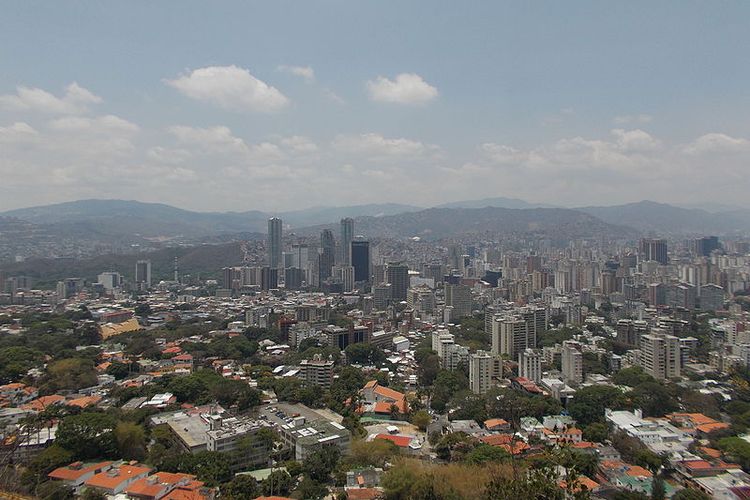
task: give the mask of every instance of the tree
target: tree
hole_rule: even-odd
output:
[[[106,500],[107,496],[103,493],[95,489],[89,488],[85,488],[80,496],[80,500]]]
[[[352,442],[351,451],[349,458],[352,464],[361,467],[366,467],[370,466],[383,468],[386,462],[399,454],[399,449],[393,442],[383,439],[375,439],[371,441],[357,440]]]
[[[591,442],[602,443],[608,438],[609,432],[608,426],[606,424],[598,422],[594,422],[583,428],[583,439]]]
[[[77,390],[96,385],[97,381],[97,374],[92,360],[80,358],[69,358],[60,360],[48,365],[46,378],[45,389],[50,392],[54,392],[60,390]]]
[[[299,485],[295,492],[300,498],[316,500],[324,498],[328,493],[328,488],[324,485],[306,476]]]
[[[633,367],[624,368],[615,374],[612,378],[613,383],[620,385],[625,385],[631,387],[635,387],[645,382],[652,382],[656,380],[653,377],[645,373],[642,367],[638,366],[631,366]]]
[[[654,381],[641,383],[631,391],[630,395],[634,405],[643,411],[644,416],[651,417],[660,417],[675,410],[679,409],[679,404],[669,391],[663,384]]]
[[[82,460],[101,457],[117,457],[117,444],[114,432],[116,424],[114,418],[104,413],[84,412],[78,415],[72,415],[65,417],[59,425],[56,436],[56,444],[71,452],[77,460]]]
[[[36,494],[37,498],[41,498],[47,500],[71,500],[75,498],[74,492],[71,488],[60,481],[48,481],[39,485],[36,490]]]
[[[286,496],[290,491],[292,487],[292,478],[288,473],[282,470],[275,470],[262,482],[262,490],[264,495],[269,496]]]
[[[120,457],[129,460],[143,460],[146,455],[146,442],[144,429],[135,423],[122,421],[118,423],[114,430],[115,438],[117,442]]]
[[[735,460],[745,471],[750,470],[750,443],[738,437],[727,437],[719,440],[718,445],[719,449],[720,449]]]
[[[510,454],[504,449],[500,447],[484,444],[480,444],[466,455],[465,460],[467,462],[474,465],[483,464],[489,462],[502,462],[510,458]]]
[[[355,343],[346,347],[345,351],[348,362],[359,364],[378,365],[382,363],[386,360],[386,356],[384,352],[377,347],[367,343]]]
[[[651,491],[651,500],[665,500],[666,491],[663,478],[659,475],[655,475],[652,480]]]
[[[255,479],[251,476],[242,474],[240,475],[235,475],[231,481],[221,486],[221,491],[222,497],[225,497],[231,500],[252,500],[260,496],[260,490]]]
[[[613,387],[600,385],[601,386],[591,386],[580,389],[576,392],[576,396],[570,405],[569,410],[571,415],[577,422],[580,426],[586,426],[594,422],[604,422],[604,417],[605,409],[621,409],[625,404],[625,398],[618,388]]]
[[[41,364],[43,356],[42,352],[23,346],[13,346],[0,349],[0,383],[6,383],[18,380],[30,369]]]
[[[303,462],[303,467],[307,475],[312,479],[321,482],[327,482],[339,458],[340,454],[339,449],[335,447],[326,447],[317,450],[307,456]]]
[[[32,470],[34,470],[39,475],[44,476],[56,468],[69,464],[73,461],[73,453],[70,451],[65,449],[57,443],[54,444],[45,449],[33,459],[30,465]]]
[[[426,430],[428,425],[432,422],[432,418],[427,411],[423,410],[419,410],[412,415],[411,419],[411,423],[416,426],[422,431]]]
[[[707,494],[700,490],[689,488],[685,488],[675,493],[671,498],[673,500],[710,500],[710,498]]]
[[[130,371],[128,365],[124,363],[118,362],[113,362],[106,368],[106,373],[113,376],[118,380],[125,379],[123,378],[127,377]]]

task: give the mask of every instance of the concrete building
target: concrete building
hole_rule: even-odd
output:
[[[563,377],[564,381],[569,384],[580,384],[583,380],[583,355],[581,351],[581,346],[579,342],[572,340],[567,340],[562,343],[561,361]]]
[[[519,376],[530,380],[536,383],[540,383],[542,378],[542,355],[541,351],[534,349],[528,348],[519,353],[518,357],[519,369]]]
[[[480,350],[470,355],[469,362],[469,373],[470,389],[476,394],[485,394],[491,388],[496,385],[496,381],[502,377],[502,359],[498,356],[486,351]]]
[[[644,371],[658,380],[662,380],[674,377],[679,377],[681,374],[681,356],[680,339],[675,336],[667,334],[659,330],[655,330],[650,333],[641,337],[641,365]]]
[[[407,300],[407,291],[410,285],[409,276],[409,269],[407,265],[403,263],[398,262],[396,263],[390,263],[387,265],[386,274],[387,281],[391,286],[392,296],[393,300],[398,302]]]
[[[222,415],[212,415],[208,418],[209,424],[209,429],[206,433],[206,449],[210,451],[226,453],[229,460],[229,466],[233,473],[247,469],[263,467],[269,465],[271,445],[268,441],[258,436],[260,430],[268,427],[267,422],[235,417],[224,419]]]
[[[351,265],[351,246],[354,236],[354,222],[352,218],[342,218],[340,222],[340,252],[339,261],[340,265],[348,266]]]
[[[454,320],[471,315],[472,309],[472,295],[470,287],[462,285],[445,284],[445,305],[453,308],[452,320]]]
[[[299,377],[307,383],[328,389],[333,381],[334,361],[331,359],[323,360],[319,354],[316,354],[312,360],[302,360],[299,365],[300,370]]]
[[[280,218],[273,217],[268,220],[267,251],[267,263],[270,268],[277,269],[282,268],[282,232],[283,224]]]

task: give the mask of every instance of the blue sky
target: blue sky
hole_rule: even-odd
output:
[[[0,18],[0,141],[1,209],[83,198],[131,198],[205,210],[290,209],[322,204],[339,205],[385,201],[427,205],[460,199],[505,196],[563,205],[608,204],[649,199],[679,203],[719,202],[746,205],[748,185],[744,173],[750,159],[750,59],[749,4],[742,2],[354,2],[24,2],[6,5]]]

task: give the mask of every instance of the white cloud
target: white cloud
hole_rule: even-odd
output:
[[[326,98],[327,98],[331,101],[337,104],[342,105],[346,104],[346,101],[341,97],[333,91],[329,89],[324,89],[323,92]]]
[[[397,75],[393,81],[383,76],[379,76],[373,81],[367,81],[366,86],[370,99],[374,101],[387,102],[405,104],[423,104],[437,97],[438,95],[438,89],[428,84],[420,75],[413,73],[404,73]]]
[[[241,112],[245,111],[269,113],[278,111],[289,105],[289,99],[274,87],[267,84],[254,76],[246,69],[232,65],[207,67],[194,70],[189,75],[184,75],[172,80],[165,80],[166,84],[173,87],[186,96],[193,99],[213,104],[227,110]]]
[[[280,144],[294,153],[305,154],[317,152],[319,148],[310,138],[302,136],[290,136],[292,137],[281,138]]]
[[[302,78],[306,83],[313,83],[315,80],[315,74],[313,68],[309,66],[299,66],[279,65],[276,70],[286,73]]]
[[[734,153],[750,150],[750,141],[743,138],[736,138],[720,133],[709,133],[699,137],[684,148],[685,152],[691,155],[697,155],[709,153]]]
[[[96,133],[107,131],[118,131],[126,133],[135,133],[139,131],[139,127],[135,124],[114,115],[106,115],[92,118],[88,117],[72,116],[51,120],[49,123],[50,128],[63,132],[81,132],[92,131]]]
[[[18,86],[15,94],[0,95],[0,107],[16,111],[33,111],[54,114],[82,114],[88,111],[89,105],[102,103],[102,98],[73,82],[67,86],[62,97],[58,97],[42,89],[23,86]]]
[[[0,142],[9,143],[25,142],[39,135],[37,131],[27,123],[23,122],[17,122],[5,127],[0,127]]]
[[[617,124],[624,124],[639,123],[643,124],[645,123],[649,123],[653,120],[653,116],[648,114],[638,114],[636,115],[622,115],[614,117],[614,122]]]
[[[432,145],[426,145],[421,142],[403,138],[386,138],[379,134],[371,133],[356,135],[339,135],[333,140],[332,145],[334,149],[340,152],[359,155],[363,155],[368,158],[403,157],[412,157],[422,155],[431,151],[436,152],[439,148]]]

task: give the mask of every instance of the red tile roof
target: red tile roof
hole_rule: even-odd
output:
[[[387,440],[393,442],[397,446],[403,448],[408,447],[412,439],[411,437],[407,436],[384,434],[381,433],[376,436],[376,439],[382,439]]]

